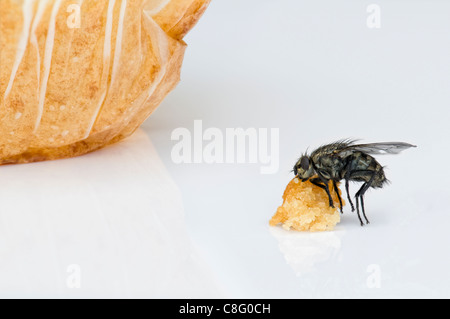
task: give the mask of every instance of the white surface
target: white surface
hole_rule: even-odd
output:
[[[180,193],[146,135],[140,130],[125,142],[92,154],[68,160],[2,167],[3,182],[0,191],[1,212],[0,217],[0,297],[127,297],[167,297],[202,296],[206,293],[219,297],[217,288],[211,283],[209,271],[196,253],[188,237],[184,221],[184,214]]]
[[[448,157],[450,82],[449,1],[377,1],[381,8],[381,29],[367,29],[367,1],[214,0],[203,19],[186,40],[189,44],[180,85],[132,138],[102,151],[75,159],[2,168],[0,194],[0,296],[125,297],[231,297],[239,298],[371,297],[450,297],[449,214]],[[292,177],[290,171],[295,161],[305,149],[344,137],[362,138],[367,142],[395,140],[417,144],[419,148],[406,151],[399,156],[378,156],[392,182],[386,189],[367,192],[366,209],[372,224],[362,228],[347,206],[342,221],[333,233],[296,233],[268,227],[268,221],[280,204],[283,190]],[[173,164],[171,133],[177,127],[192,129],[195,120],[202,120],[204,127],[231,128],[280,128],[280,171],[273,175],[260,175],[260,164]],[[70,265],[78,265],[80,272],[81,288],[69,289]]]

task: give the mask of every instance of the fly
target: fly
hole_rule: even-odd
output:
[[[365,213],[364,200],[364,194],[370,188],[381,188],[388,183],[383,168],[372,155],[383,154],[397,154],[406,149],[417,146],[401,142],[394,142],[363,144],[357,144],[352,140],[341,140],[330,144],[322,146],[312,152],[310,156],[304,154],[297,162],[294,167],[294,174],[303,182],[310,180],[313,184],[321,188],[327,193],[329,201],[329,205],[334,208],[333,200],[328,185],[331,180],[339,201],[341,214],[343,212],[341,196],[337,190],[337,182],[345,179],[345,187],[348,200],[351,206],[352,211],[355,211],[355,207],[349,195],[349,181],[362,182],[362,186],[355,195],[357,214],[362,227],[364,224],[360,214],[360,205],[366,224],[370,223]]]

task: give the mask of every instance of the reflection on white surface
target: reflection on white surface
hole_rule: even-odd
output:
[[[165,169],[146,134],[140,130],[130,138],[118,144],[88,155],[72,159],[22,165],[0,167],[1,184],[0,189],[0,296],[55,297],[216,297],[220,294],[205,265],[199,259],[185,230],[182,200],[178,189]]]
[[[336,258],[341,248],[341,240],[342,232],[336,232],[332,231],[328,232],[313,232],[315,233],[304,232],[288,231],[280,227],[270,227],[270,232],[273,237],[277,239],[279,248],[287,263],[294,271],[297,277],[314,271],[317,264],[323,262]]]

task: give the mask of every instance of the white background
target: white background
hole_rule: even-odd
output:
[[[189,43],[180,85],[132,138],[95,153],[73,159],[1,168],[0,203],[0,297],[197,297],[268,298],[369,297],[450,297],[449,208],[450,188],[448,184],[450,80],[450,3],[446,1],[377,1],[381,8],[381,29],[369,29],[366,23],[368,1],[214,0],[203,19],[185,40]],[[361,138],[364,142],[403,141],[419,145],[399,155],[378,157],[392,183],[384,189],[367,192],[366,208],[371,224],[360,228],[356,215],[346,207],[342,221],[332,233],[296,233],[267,225],[280,203],[284,188],[293,176],[290,170],[303,151],[346,137]],[[193,130],[194,120],[202,120],[204,128],[280,128],[279,171],[272,175],[260,175],[260,164],[175,164],[171,158],[173,130],[179,127]]]

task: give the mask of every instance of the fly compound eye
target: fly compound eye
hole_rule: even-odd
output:
[[[309,168],[310,163],[309,162],[309,158],[307,156],[303,156],[301,159],[300,164],[301,168],[305,171],[307,171]]]

